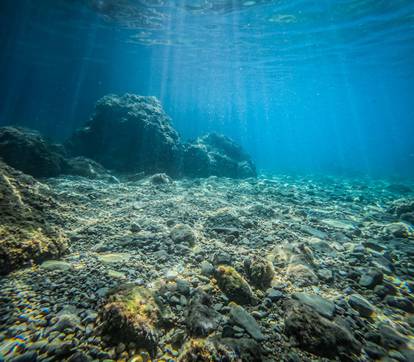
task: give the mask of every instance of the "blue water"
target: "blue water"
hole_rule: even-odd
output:
[[[95,101],[107,93],[133,93],[158,96],[183,139],[190,139],[208,131],[219,131],[242,143],[262,171],[283,172],[321,172],[393,177],[414,177],[414,1],[407,0],[241,1],[211,0],[177,1],[149,0],[2,0],[0,4],[0,124],[16,124],[37,129],[56,140],[63,140],[90,117]]]

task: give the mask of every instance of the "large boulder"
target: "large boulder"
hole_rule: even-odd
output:
[[[220,134],[212,133],[196,139],[194,142],[184,145],[182,170],[184,175],[192,177],[206,177],[214,175],[223,177],[238,178],[256,177],[256,169],[250,158],[240,146],[230,139]]]
[[[2,127],[0,130],[0,157],[10,166],[34,177],[50,177],[57,176],[65,170],[66,166],[66,162],[60,151],[59,146],[48,143],[38,132],[31,130],[21,128],[9,127]]]
[[[361,349],[361,345],[355,338],[351,332],[344,327],[321,316],[315,309],[303,304],[293,304],[292,308],[287,313],[285,323],[285,333],[289,336],[294,338],[300,347],[316,355],[333,359],[336,358],[349,361],[351,356],[359,355]]]
[[[153,357],[155,355],[159,338],[157,326],[161,318],[161,310],[157,302],[154,294],[150,289],[132,284],[124,284],[113,290],[108,297],[106,302],[102,307],[99,314],[102,324],[103,333],[108,336],[113,343],[124,343],[131,342],[135,343],[137,347],[146,349]]]
[[[65,145],[73,156],[85,156],[98,162],[107,168],[122,172],[136,172],[143,171],[147,173],[165,172],[171,175],[178,173],[180,156],[180,143],[178,134],[171,125],[170,119],[163,110],[159,101],[154,97],[141,96],[129,94],[123,96],[107,95],[97,102],[94,114],[89,122],[81,129],[75,132]]]
[[[59,206],[55,199],[53,194],[48,187],[38,182],[32,177],[15,170],[0,161],[0,274],[5,274],[20,266],[32,262],[39,262],[47,258],[58,257],[64,253],[67,248],[66,241],[58,226],[61,222],[59,214]]]

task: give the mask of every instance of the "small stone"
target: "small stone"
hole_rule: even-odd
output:
[[[203,261],[200,266],[201,268],[201,273],[206,276],[210,276],[213,275],[214,271],[214,266],[210,263],[206,261]]]
[[[361,316],[364,317],[371,317],[375,310],[371,303],[369,303],[366,299],[361,296],[357,294],[354,294],[350,296],[348,301],[351,307],[357,311],[358,311]]]
[[[178,224],[171,230],[170,234],[171,238],[174,242],[175,243],[186,243],[192,247],[195,243],[197,239],[193,230],[190,226],[183,224]]]
[[[322,280],[328,282],[332,281],[333,279],[333,272],[329,269],[319,269],[317,273],[318,277]]]
[[[362,274],[360,279],[359,281],[359,285],[366,288],[372,289],[377,285],[382,283],[383,279],[383,274],[380,270],[372,269]]]
[[[402,297],[398,297],[390,295],[385,298],[385,302],[390,306],[404,311],[410,313],[414,313],[414,303],[409,300],[408,298]]]
[[[385,356],[386,354],[386,350],[380,346],[372,342],[368,341],[364,346],[364,348],[369,357],[376,360],[381,358]]]
[[[266,292],[266,296],[273,302],[274,302],[281,299],[285,297],[284,294],[280,290],[276,290],[272,288],[269,288]]]

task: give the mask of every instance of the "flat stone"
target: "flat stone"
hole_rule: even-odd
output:
[[[230,317],[233,323],[245,329],[248,334],[253,338],[258,341],[262,341],[266,338],[262,333],[258,324],[254,318],[242,307],[237,305],[231,307],[230,313]]]
[[[67,271],[71,269],[72,269],[72,264],[69,263],[64,261],[54,260],[49,260],[44,262],[39,266],[42,268],[48,270]]]
[[[327,318],[333,318],[335,311],[335,304],[331,301],[320,296],[315,294],[316,295],[300,292],[292,294],[293,298],[297,300],[301,303],[306,305],[310,307],[323,316]]]
[[[361,316],[364,317],[369,317],[373,314],[375,310],[374,306],[361,296],[357,294],[354,294],[350,296],[348,301],[351,307],[357,311],[358,311]]]
[[[130,259],[130,255],[126,253],[107,253],[105,254],[99,254],[97,257],[99,261],[106,265],[126,262]]]

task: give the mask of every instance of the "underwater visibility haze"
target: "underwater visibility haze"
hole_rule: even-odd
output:
[[[338,172],[393,176],[413,176],[413,110],[414,4],[408,0],[384,1],[343,0],[339,1],[184,1],[82,0],[72,1],[5,1],[1,5],[1,63],[2,71],[0,124],[11,123],[38,129],[55,139],[64,139],[90,117],[95,102],[107,93],[132,93],[157,96],[183,138],[190,139],[210,131],[222,132],[243,144],[261,169],[273,171]]]
[[[7,361],[249,362],[272,361],[414,361],[414,0],[0,0],[0,362]]]

